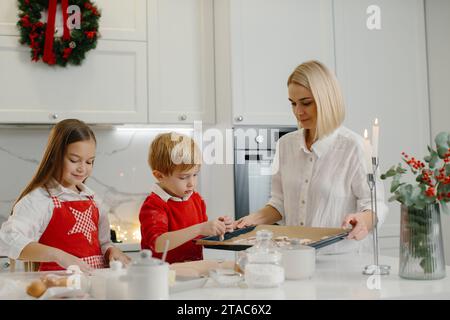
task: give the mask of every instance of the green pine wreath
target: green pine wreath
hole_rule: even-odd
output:
[[[89,0],[68,0],[69,6],[74,5],[79,6],[81,13],[81,28],[70,30],[71,40],[65,40],[61,37],[55,37],[53,45],[53,51],[55,56],[55,60],[47,64],[52,65],[67,66],[67,64],[80,65],[85,58],[88,51],[96,47],[99,34],[99,20],[101,15],[99,10],[93,2]],[[49,0],[18,0],[19,18],[17,25],[20,31],[20,44],[27,45],[31,48],[31,60],[36,62],[41,60],[44,54],[44,48],[47,23],[41,21],[43,11],[48,10]]]

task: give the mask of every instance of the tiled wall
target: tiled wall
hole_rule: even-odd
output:
[[[154,180],[147,163],[148,147],[155,136],[162,131],[157,129],[156,130],[101,128],[94,127],[97,140],[97,151],[93,174],[88,180],[87,185],[95,191],[98,197],[103,199],[104,207],[109,213],[110,223],[115,226],[119,225],[122,231],[127,230],[127,235],[121,234],[129,241],[136,241],[130,233],[139,230],[138,214],[141,205],[148,193]],[[0,224],[8,219],[13,202],[32,177],[42,156],[47,140],[50,128],[42,127],[7,127],[0,129]],[[188,129],[180,132],[187,134],[191,133]]]

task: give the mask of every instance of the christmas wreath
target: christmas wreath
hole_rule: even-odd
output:
[[[20,43],[27,45],[31,48],[31,59],[36,62],[41,60],[49,65],[53,65],[66,66],[67,64],[80,65],[85,58],[86,52],[95,48],[97,43],[100,13],[97,7],[90,0],[61,0],[61,7],[63,18],[63,36],[59,37],[55,36],[55,28],[56,12],[58,0],[18,0],[19,14],[19,20],[17,24],[20,31]],[[42,21],[42,14],[46,10],[48,13],[47,22]]]

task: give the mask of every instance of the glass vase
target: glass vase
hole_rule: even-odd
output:
[[[441,279],[446,276],[445,263],[439,203],[427,205],[424,209],[418,209],[401,205],[400,255],[399,272],[399,276],[406,279],[429,280]]]

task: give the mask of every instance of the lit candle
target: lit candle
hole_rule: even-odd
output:
[[[372,153],[372,157],[374,157],[378,158],[378,152],[379,134],[379,129],[378,120],[379,119],[375,118],[374,124],[372,128],[372,148],[373,146]]]
[[[367,172],[368,173],[372,172],[372,150],[369,138],[368,137],[368,132],[366,128],[364,131],[364,153],[366,166]]]

